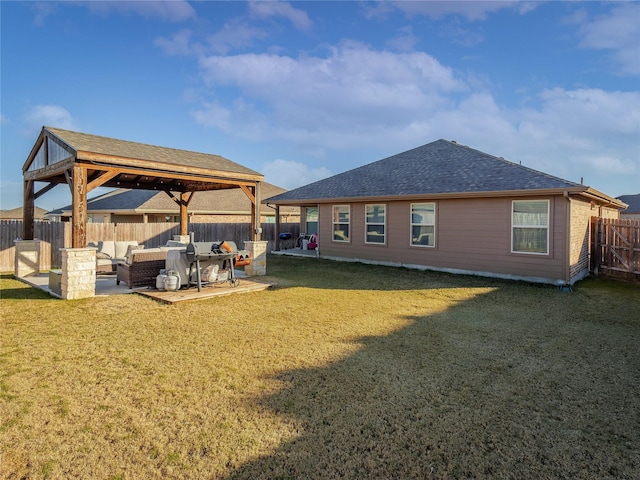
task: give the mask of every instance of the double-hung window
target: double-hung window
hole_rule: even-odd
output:
[[[366,230],[365,235],[365,243],[381,244],[385,244],[385,235],[386,213],[385,204],[369,204],[365,206],[365,226]]]
[[[341,242],[349,242],[350,218],[350,205],[335,205],[333,208],[332,223],[333,221],[333,240]]]
[[[411,204],[411,246],[427,246],[431,247],[435,246],[435,202],[427,203],[415,203]]]
[[[549,200],[514,200],[512,203],[512,252],[517,253],[540,254],[549,254]]]

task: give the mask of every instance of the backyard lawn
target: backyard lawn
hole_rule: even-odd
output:
[[[640,477],[640,286],[593,278],[578,283],[570,294],[548,286],[366,265],[269,256],[267,279],[276,285],[272,290],[167,306],[136,294],[66,301],[51,298],[5,274],[0,277],[0,479],[367,479],[514,478],[628,479]]]

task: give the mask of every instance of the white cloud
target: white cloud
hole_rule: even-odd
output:
[[[78,7],[86,7],[92,14],[107,15],[113,12],[120,14],[134,14],[149,18],[158,18],[165,21],[176,22],[184,21],[196,17],[196,13],[193,7],[185,0],[130,0],[126,1],[118,0],[103,0],[99,1],[72,1],[62,2],[62,5],[70,5]],[[38,26],[42,26],[47,18],[57,12],[57,8],[60,3],[49,1],[34,2],[32,9],[35,13],[34,24]]]
[[[196,13],[192,6],[185,0],[131,0],[127,1],[115,0],[107,0],[105,1],[94,1],[82,2],[81,4],[87,7],[91,12],[101,14],[108,14],[112,12],[121,13],[133,13],[144,17],[153,18],[159,18],[163,20],[175,22],[183,21],[191,18],[195,18]]]
[[[332,49],[326,57],[312,56],[293,57],[262,54],[201,57],[202,77],[214,93],[222,85],[224,92],[233,92],[230,98],[219,96],[194,109],[193,115],[200,124],[223,130],[226,134],[253,141],[285,141],[308,159],[316,158],[317,165],[339,172],[349,168],[334,159],[351,153],[353,162],[373,161],[381,157],[367,157],[368,153],[391,154],[441,138],[450,139],[560,177],[579,182],[582,175],[594,188],[617,172],[626,171],[629,181],[640,176],[640,92],[611,92],[599,89],[547,89],[537,92],[535,107],[506,108],[481,86],[476,88],[426,53],[398,53],[377,51],[358,43],[345,43]]]
[[[31,7],[35,14],[34,21],[34,25],[38,26],[42,26],[45,22],[46,18],[54,13],[56,9],[56,4],[53,2],[43,1],[33,2],[32,7]]]
[[[198,124],[219,129],[230,134],[231,122],[231,111],[216,102],[205,102],[199,110],[192,112],[192,115]]]
[[[439,18],[450,15],[455,15],[463,17],[470,21],[484,20],[490,14],[503,9],[516,9],[520,14],[524,14],[534,9],[536,4],[533,2],[511,1],[405,1],[392,1],[392,5],[411,16],[418,15],[425,15],[434,18]]]
[[[289,190],[329,177],[332,173],[326,168],[321,166],[315,167],[310,167],[303,163],[289,160],[276,159],[275,161],[265,162],[261,171],[265,172],[265,181]]]
[[[418,40],[414,34],[411,26],[407,26],[400,29],[398,35],[387,42],[387,44],[395,50],[408,52],[413,50]]]
[[[226,23],[221,30],[212,34],[207,38],[208,44],[211,48],[211,51],[222,54],[227,54],[229,51],[247,48],[252,46],[255,40],[261,40],[267,38],[267,34],[263,29],[249,25],[246,21],[235,19]]]
[[[289,2],[275,1],[250,1],[249,6],[250,14],[254,17],[260,18],[283,17],[289,20],[297,30],[307,30],[311,28],[312,23],[305,11],[295,8]]]
[[[75,120],[71,116],[70,112],[63,107],[56,105],[47,104],[43,105],[34,105],[27,110],[24,116],[25,122],[30,130],[38,130],[43,126],[48,126],[71,130],[77,129]]]
[[[154,45],[160,48],[168,55],[188,55],[197,54],[202,50],[201,45],[195,44],[191,42],[192,36],[192,31],[189,29],[184,29],[175,33],[169,38],[159,37],[154,40]]]
[[[585,18],[584,12],[579,16],[574,17],[575,21],[584,21],[579,32],[582,37],[581,46],[587,48],[611,50],[620,73],[627,75],[640,75],[640,4],[635,2],[619,4],[606,15],[590,21]]]
[[[466,84],[454,76],[453,72],[425,53],[402,53],[379,52],[357,43],[346,43],[331,50],[327,57],[292,57],[262,54],[202,57],[200,62],[205,83],[215,91],[219,86],[230,87],[238,92],[232,101],[219,98],[214,102],[208,102],[192,114],[200,124],[217,127],[242,137],[255,140],[273,138],[299,143],[311,142],[312,149],[324,144],[328,134],[333,145],[363,145],[371,142],[371,131],[380,132],[380,142],[388,129],[401,130],[429,112],[444,106],[450,101],[443,93],[456,93],[466,90]]]

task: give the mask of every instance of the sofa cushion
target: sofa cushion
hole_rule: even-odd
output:
[[[114,251],[115,249],[115,254],[114,258],[123,259],[127,257],[128,247],[131,246],[138,246],[138,241],[116,241]]]
[[[116,258],[115,253],[116,255],[115,248],[115,241],[98,241],[98,253],[100,254],[100,258],[109,258],[111,259]]]

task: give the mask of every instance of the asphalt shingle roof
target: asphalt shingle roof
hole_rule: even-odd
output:
[[[254,175],[262,175],[255,171],[218,155],[190,151],[139,143],[77,132],[51,127],[44,128],[55,135],[77,152],[83,151],[118,157],[150,161],[170,165],[176,165],[228,172],[242,173]]]
[[[120,211],[130,212],[134,210],[141,212],[179,212],[179,207],[164,191],[135,189],[118,189],[88,200],[87,205],[87,211],[107,211],[116,213]],[[249,214],[251,210],[251,202],[244,192],[240,188],[195,192],[189,206],[189,212],[198,214],[211,213],[244,213]],[[261,186],[261,196],[272,196],[286,191],[283,188],[264,182]],[[260,209],[262,213],[274,213],[273,209],[263,204]],[[71,210],[73,206],[69,205],[50,213],[60,213]]]
[[[413,149],[348,171],[284,193],[268,199],[268,203],[280,203],[289,200],[317,200],[337,198],[383,197],[440,194],[550,189],[575,187],[579,184],[555,177],[447,140],[442,139]]]
[[[617,199],[627,204],[628,208],[621,213],[629,214],[640,213],[640,194],[636,194],[634,195],[624,195],[617,197]]]

